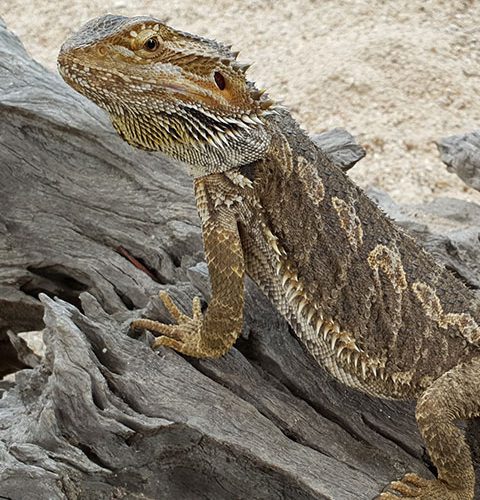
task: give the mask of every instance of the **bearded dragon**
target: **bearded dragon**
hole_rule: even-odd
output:
[[[288,321],[298,337],[318,363],[343,383],[381,398],[416,399],[416,420],[438,474],[437,479],[427,479],[411,473],[392,483],[378,496],[383,500],[404,499],[473,500],[475,479],[470,450],[455,421],[480,416],[480,308],[477,297],[385,216],[369,198],[315,146],[286,110],[278,106],[245,77],[247,66],[240,64],[230,46],[175,30],[155,18],[106,16],[90,21],[64,43],[58,57],[59,72],[68,84],[108,112],[115,129],[131,146],[164,153],[190,167],[213,295],[204,315],[198,299],[194,299],[192,318],[179,310],[165,292],[160,296],[176,322],[169,325],[146,319],[134,320],[133,326],[148,329],[158,334],[153,347],[167,346],[188,356],[219,358],[233,346],[242,329],[244,302],[244,276],[248,273]]]

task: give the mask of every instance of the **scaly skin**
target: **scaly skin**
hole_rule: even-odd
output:
[[[431,481],[412,474],[391,483],[379,499],[472,500],[474,495],[474,474],[470,451],[455,421],[480,416],[480,306],[474,294],[389,221],[361,191],[317,149],[286,111],[276,107],[244,77],[245,68],[236,61],[237,54],[222,44],[177,31],[152,18],[106,16],[90,22],[63,44],[58,60],[60,72],[67,83],[106,110],[119,134],[134,147],[161,151],[188,164],[195,181],[195,195],[201,219],[206,258],[212,286],[212,299],[205,316],[195,300],[191,319],[179,311],[165,293],[161,297],[177,323],[169,326],[145,319],[132,322],[159,334],[154,346],[167,346],[193,357],[219,357],[229,350],[242,331],[244,273],[248,273],[286,318],[311,354],[334,376],[345,384],[381,397],[417,399],[417,422],[439,476]]]

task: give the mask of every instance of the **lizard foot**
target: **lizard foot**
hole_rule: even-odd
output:
[[[389,491],[381,493],[376,500],[397,500],[399,499],[406,500],[473,500],[473,492],[468,488],[454,489],[450,489],[444,482],[437,479],[433,480],[427,480],[413,473],[409,473],[404,476],[401,481],[393,481],[387,487]]]
[[[201,333],[202,329],[203,317],[200,300],[197,296],[193,299],[192,310],[192,318],[186,315],[175,305],[167,292],[162,291],[159,295],[164,305],[176,322],[176,324],[167,324],[147,319],[142,319],[134,320],[131,324],[131,328],[138,329],[146,329],[159,335],[152,344],[153,349],[163,346],[170,347],[179,352],[189,356],[198,357],[210,357],[213,355],[203,346]]]

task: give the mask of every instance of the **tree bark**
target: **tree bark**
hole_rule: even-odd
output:
[[[0,341],[9,340],[14,352],[20,347],[12,332],[43,329],[47,355],[40,363],[24,352],[16,367],[7,367],[7,357],[1,359],[3,373],[26,366],[38,366],[16,372],[15,381],[0,386],[0,498],[41,499],[181,498],[186,499],[370,499],[390,481],[411,470],[430,476],[428,460],[416,428],[412,403],[381,401],[347,388],[331,379],[308,354],[252,282],[247,281],[245,329],[234,349],[220,360],[192,360],[167,349],[152,352],[149,333],[133,339],[128,330],[129,322],[143,313],[163,321],[169,316],[155,295],[166,287],[176,302],[188,312],[193,297],[199,294],[208,301],[209,288],[191,182],[185,169],[162,156],[132,149],[115,134],[103,112],[28,57],[19,40],[0,23],[0,158],[2,177],[0,184]],[[380,192],[372,193],[384,206],[454,270],[472,288],[480,287],[478,230],[480,206],[458,202],[401,209]]]

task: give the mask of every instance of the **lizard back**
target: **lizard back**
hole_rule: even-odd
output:
[[[274,140],[266,159],[254,163],[254,188],[262,220],[268,235],[262,238],[257,226],[250,221],[243,233],[248,272],[286,317],[311,354],[337,378],[347,384],[384,397],[414,397],[460,359],[468,359],[476,352],[480,333],[480,308],[477,297],[445,268],[441,266],[410,237],[388,219],[374,203],[303,134],[287,112],[283,111],[270,119]],[[294,262],[286,256],[295,256]]]

